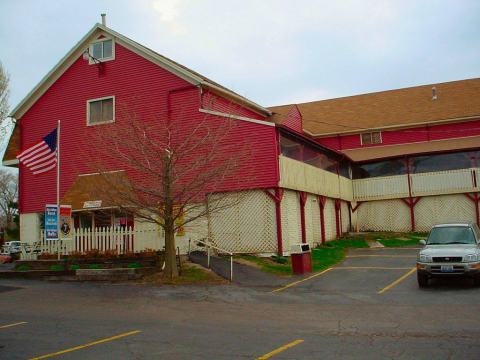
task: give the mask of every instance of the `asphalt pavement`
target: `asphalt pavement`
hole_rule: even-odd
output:
[[[157,286],[128,283],[120,284],[98,283],[65,283],[25,280],[0,280],[0,359],[58,358],[72,359],[352,359],[478,359],[480,355],[480,288],[462,280],[435,281],[429,289],[418,289],[414,272],[416,250],[366,249],[351,251],[343,263],[321,274],[300,278],[294,278],[278,287],[224,285],[200,286]]]

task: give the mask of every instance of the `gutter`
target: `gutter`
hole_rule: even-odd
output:
[[[265,114],[271,117],[272,113],[271,111],[252,101],[240,95],[236,94],[231,91],[229,91],[211,83],[205,81],[201,81],[201,85],[215,90],[222,93],[223,94],[233,98],[238,101],[244,103],[248,104],[251,108],[252,107],[262,114]]]

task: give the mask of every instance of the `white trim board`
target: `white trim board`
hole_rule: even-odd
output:
[[[199,112],[208,114],[216,116],[224,117],[239,120],[263,125],[276,127],[274,123],[268,122],[262,120],[254,119],[246,117],[230,114],[214,111],[199,108]]]

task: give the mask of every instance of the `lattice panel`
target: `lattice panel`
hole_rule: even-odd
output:
[[[468,221],[475,221],[475,210],[474,203],[461,193],[457,195],[450,195],[423,197],[416,205],[415,209],[416,231],[429,231],[433,225],[441,223]]]
[[[282,221],[282,231],[283,247],[285,252],[289,252],[291,244],[300,243],[301,241],[300,211],[300,206],[297,192],[285,190],[283,198],[281,203]]]
[[[410,218],[410,210],[401,200],[396,199],[394,200],[387,200],[373,201],[364,203],[357,209],[359,229],[361,231],[410,231],[411,227]]]
[[[210,219],[211,223],[211,235],[216,245],[221,248],[236,253],[272,253],[277,251],[275,215],[275,205],[273,200],[266,194],[262,190],[256,191],[248,191],[237,193],[232,193],[230,196],[238,200],[235,205],[220,212],[213,214]]]
[[[326,241],[334,240],[336,237],[336,226],[335,211],[334,200],[332,199],[327,199],[325,205],[324,215],[325,223],[325,229]]]
[[[341,212],[342,228],[342,232],[345,233],[349,232],[350,230],[350,210],[349,205],[347,202],[343,201],[341,203]]]

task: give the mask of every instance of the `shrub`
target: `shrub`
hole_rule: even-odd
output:
[[[76,264],[73,264],[69,266],[69,270],[76,270],[80,269],[80,265]]]
[[[101,269],[103,268],[101,264],[92,264],[88,265],[88,268],[93,270],[96,269]]]
[[[280,264],[286,264],[288,263],[288,259],[287,258],[282,256],[282,257],[275,255],[273,257],[272,255],[272,260]]]
[[[103,251],[102,256],[108,259],[113,259],[118,257],[118,251],[115,249],[110,249],[112,250],[107,250]]]
[[[25,264],[23,264],[19,266],[16,270],[19,271],[28,271],[30,270],[30,266]]]
[[[126,266],[129,268],[141,268],[142,266],[141,264],[137,263],[131,263]]]
[[[45,260],[53,259],[57,259],[58,257],[58,255],[53,253],[44,252],[38,256],[38,259]]]
[[[65,269],[64,265],[56,264],[50,266],[50,270],[55,271],[64,271]]]
[[[148,248],[139,252],[140,257],[156,257],[154,256],[158,255],[158,251],[153,249]]]
[[[97,258],[101,257],[102,253],[99,249],[91,249],[86,251],[85,250],[85,255],[83,255],[87,258]]]

